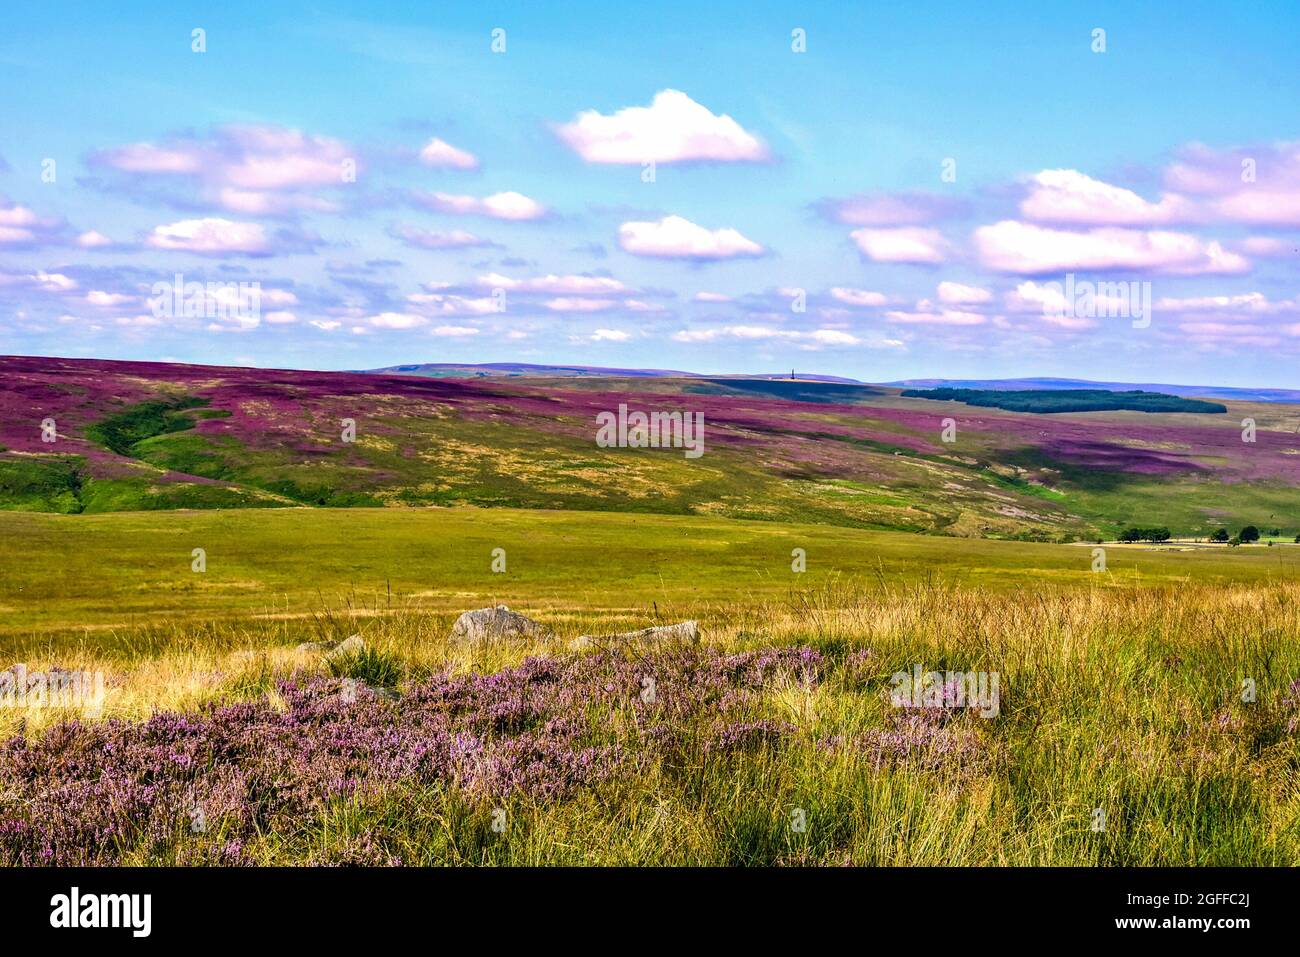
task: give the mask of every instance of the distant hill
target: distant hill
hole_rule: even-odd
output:
[[[880,382],[796,370],[793,381],[834,383],[904,389],[958,388],[992,390],[1071,390],[1086,389],[1116,392],[1156,392],[1174,396],[1236,401],[1300,404],[1300,389],[1251,388],[1153,383],[1110,382],[1068,378],[1032,377],[1009,379],[965,379],[925,378]],[[500,362],[496,363],[416,363],[354,371],[375,374],[392,374],[447,378],[523,377],[549,378],[673,378],[763,380],[792,380],[788,373],[756,373],[712,374],[678,370]]]
[[[1239,415],[1189,414],[1140,420],[1129,411],[1059,416],[974,406],[954,408],[901,397],[895,389],[800,378],[597,374],[591,367],[524,367],[580,370],[583,375],[408,375],[260,369],[40,357],[0,357],[0,509],[74,513],[168,509],[472,506],[678,514],[905,530],[960,536],[1052,540],[1111,537],[1127,527],[1167,527],[1176,536],[1253,526],[1300,532],[1300,441],[1291,415],[1257,411],[1257,441],[1243,445]],[[703,420],[702,457],[689,459],[681,442],[650,448],[600,444],[597,422],[620,409],[688,413]],[[957,419],[954,439],[944,437],[947,416]],[[1019,390],[1040,403],[1054,394]]]
[[[1087,389],[1120,392],[1134,391],[1157,392],[1177,396],[1255,402],[1300,403],[1300,390],[1265,388],[1248,388],[1150,383],[1122,383],[1063,378],[1034,377],[1013,379],[911,379],[880,383],[887,386],[909,389],[916,388],[953,388],[995,390],[1066,390]]]
[[[973,389],[943,387],[932,389],[907,389],[900,394],[906,398],[919,398],[937,401],[955,401],[975,406],[1038,414],[1081,412],[1133,411],[1152,413],[1184,413],[1217,414],[1226,413],[1227,407],[1220,403],[1146,391],[1114,391],[1102,389],[1024,390]]]
[[[491,363],[469,364],[445,363],[417,363],[354,371],[378,374],[391,374],[462,378],[499,376],[553,378],[582,377],[657,378],[758,379],[769,380],[790,379],[790,375],[783,373],[731,374],[715,375],[675,370],[519,363]],[[836,382],[850,384],[864,384],[851,378],[811,373],[798,373],[794,378],[798,381]]]
[[[519,363],[492,363],[470,364],[442,363],[418,363],[355,371],[378,374],[392,374],[443,377],[529,376],[544,377],[697,377],[695,373],[674,370],[622,368],[575,365],[554,365]]]

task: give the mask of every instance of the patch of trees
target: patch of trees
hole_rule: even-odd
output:
[[[1219,543],[1227,543],[1234,546],[1260,540],[1260,533],[1257,527],[1248,524],[1236,535],[1230,537],[1228,531],[1222,527],[1218,529],[1209,537],[1209,541]],[[1297,541],[1300,542],[1300,536],[1297,536]]]
[[[1171,536],[1170,530],[1166,527],[1143,528],[1139,527],[1128,527],[1121,533],[1118,540],[1122,542],[1131,542],[1148,541],[1154,543],[1168,541]]]
[[[1226,406],[1220,403],[1137,390],[1119,391],[1080,389],[1056,390],[991,390],[942,387],[933,389],[909,389],[902,392],[902,396],[942,401],[959,401],[973,406],[998,408],[1011,411],[1034,413],[1053,413],[1127,410],[1152,413],[1226,413]]]

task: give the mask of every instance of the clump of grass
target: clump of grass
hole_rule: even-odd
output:
[[[405,669],[400,658],[393,652],[367,646],[355,652],[329,655],[325,659],[327,670],[332,676],[362,681],[371,686],[389,688],[397,686],[404,676]]]

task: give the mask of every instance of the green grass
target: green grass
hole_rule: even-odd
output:
[[[138,443],[155,436],[192,429],[198,417],[186,413],[209,405],[210,399],[195,397],[177,397],[140,403],[128,406],[88,426],[85,431],[86,437],[120,455],[130,456]]]
[[[906,581],[936,576],[951,583],[1014,590],[1037,584],[1129,585],[1293,580],[1300,569],[1300,548],[1283,545],[1187,552],[1110,548],[1106,575],[1091,572],[1091,547],[969,539],[704,517],[553,511],[453,508],[445,509],[249,509],[66,516],[0,512],[0,532],[10,559],[0,580],[0,635],[119,626],[162,618],[213,619],[264,613],[302,615],[352,596],[394,595],[432,609],[462,609],[496,601],[551,609],[643,612],[655,605],[680,606],[768,598],[839,576]],[[791,572],[792,549],[806,550],[807,573]],[[507,573],[490,571],[494,548],[506,550]],[[194,548],[206,550],[207,572],[190,571]]]
[[[1287,686],[1300,676],[1300,547],[1264,546],[1191,552],[1109,547],[1106,574],[1092,573],[1090,547],[964,539],[702,517],[457,508],[346,510],[295,509],[58,515],[0,514],[6,552],[0,583],[0,656],[35,667],[77,666],[109,674],[105,717],[139,719],[158,709],[190,710],[211,702],[276,699],[276,681],[319,674],[401,689],[441,670],[492,673],[532,655],[567,655],[576,635],[698,617],[708,644],[732,651],[804,644],[826,655],[830,671],[817,688],[779,677],[763,687],[747,717],[792,724],[790,735],[730,755],[690,747],[557,801],[488,803],[445,783],[409,786],[304,810],[292,828],[267,830],[245,844],[250,859],[262,863],[837,865],[1294,865],[1300,862],[1300,739]],[[887,680],[916,663],[928,669],[997,671],[1002,677],[1002,710],[994,720],[960,714],[953,728],[976,742],[976,757],[937,767],[873,763],[827,741],[871,732],[888,721]],[[457,611],[501,601],[540,619],[552,637],[470,648],[447,640]],[[218,826],[201,838],[179,828],[174,846],[123,855],[127,864],[215,861],[224,838]],[[638,747],[637,730],[616,704],[588,715],[599,741]],[[337,641],[362,633],[365,651],[333,661],[295,649],[301,641]],[[4,714],[34,735],[59,714]],[[790,550],[807,549],[808,572],[791,573]],[[1258,702],[1239,700],[1243,676],[1258,683]],[[712,715],[687,728],[686,741],[705,738]],[[195,546],[207,552],[207,572],[189,570]],[[507,572],[491,572],[493,548],[506,549]],[[496,810],[506,810],[506,830],[491,827]],[[1098,808],[1107,816],[1103,832],[1091,829]]]
[[[82,483],[81,469],[84,461],[78,456],[32,456],[34,457],[0,459],[0,499],[7,508],[19,511],[74,513],[83,510],[80,498]]]

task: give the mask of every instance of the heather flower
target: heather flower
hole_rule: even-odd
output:
[[[435,784],[460,790],[471,800],[555,801],[609,780],[637,775],[652,762],[682,755],[703,723],[710,753],[775,743],[794,729],[786,723],[752,720],[754,702],[763,689],[793,678],[815,685],[827,669],[821,654],[809,648],[781,648],[730,655],[701,649],[680,649],[632,659],[611,651],[552,659],[534,658],[492,675],[437,673],[410,687],[397,701],[378,695],[343,696],[338,678],[282,681],[275,688],[276,705],[268,699],[207,707],[194,713],[160,713],[142,722],[63,723],[37,738],[14,737],[0,744],[0,864],[106,865],[133,857],[224,864],[248,863],[249,843],[266,831],[294,829],[335,802],[372,800],[394,789]],[[400,864],[373,836],[362,836],[323,855],[321,863]],[[653,701],[640,697],[646,676],[655,681]],[[199,834],[190,828],[197,808],[205,823]]]

